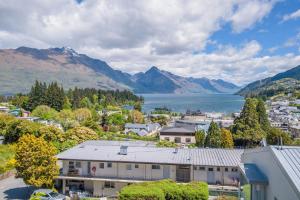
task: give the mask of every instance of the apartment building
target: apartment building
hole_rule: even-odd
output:
[[[180,127],[163,127],[160,131],[160,140],[165,140],[173,142],[180,144],[191,144],[196,143],[195,137],[196,127],[194,126],[184,126]]]
[[[123,187],[132,183],[165,179],[171,179],[178,182],[204,181],[210,184],[237,185],[239,181],[239,175],[238,168],[243,150],[225,149],[191,149],[161,148],[155,147],[153,143],[128,141],[124,142],[106,141],[88,141],[57,155],[57,157],[61,165],[61,173],[57,178],[57,183],[62,189],[62,193],[67,193],[72,190],[83,190],[88,192],[94,196],[114,196]]]

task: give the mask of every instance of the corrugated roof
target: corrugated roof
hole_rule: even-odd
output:
[[[273,152],[290,179],[291,180],[298,191],[299,193],[300,191],[300,147],[295,147],[289,146],[291,147],[285,146],[281,147],[271,146],[272,152]]]
[[[121,145],[127,145],[119,141],[119,145],[115,145],[115,142],[107,141],[90,141],[79,145],[57,155],[58,159],[75,160],[103,161],[120,162],[128,162],[149,163],[172,164],[200,165],[211,166],[238,166],[241,161],[241,155],[243,152],[243,150],[237,149],[210,149],[206,148],[192,149],[178,149],[178,152],[176,154],[174,148],[161,148],[150,146],[132,145],[128,145],[127,155],[119,155]]]

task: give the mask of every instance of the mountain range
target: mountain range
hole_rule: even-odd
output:
[[[279,73],[274,76],[270,77],[250,83],[245,87],[238,91],[237,94],[244,96],[273,96],[280,93],[285,92],[285,93],[290,92],[292,92],[300,89],[300,65],[298,65],[298,66],[284,72]]]
[[[220,79],[195,78],[191,77],[184,77],[173,74],[167,71],[161,70],[154,66],[147,71],[138,73],[133,75],[114,69],[104,61],[92,58],[84,54],[80,54],[68,47],[44,49],[40,49],[25,47],[20,47],[16,49],[0,49],[0,94],[6,94],[25,93],[29,91],[35,80],[38,80],[47,82],[56,81],[61,84],[66,88],[81,87],[79,88],[92,87],[101,89],[114,90],[118,89],[122,90],[126,89],[134,91],[136,93],[232,93],[237,92],[240,88],[233,84]]]

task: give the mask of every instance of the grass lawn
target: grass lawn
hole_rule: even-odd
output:
[[[0,145],[0,174],[4,173],[5,171],[10,170],[10,169],[6,167],[6,165],[7,161],[8,161],[13,158],[15,153],[14,149],[12,145]]]

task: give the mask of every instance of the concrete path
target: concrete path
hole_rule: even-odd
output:
[[[29,199],[32,192],[33,192],[33,188],[25,184],[22,179],[18,179],[13,176],[7,178],[6,179],[0,180],[0,199],[7,200],[27,200]]]

